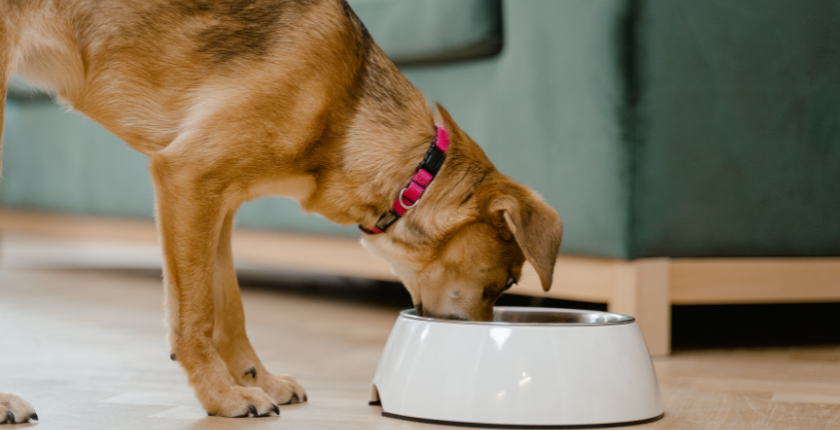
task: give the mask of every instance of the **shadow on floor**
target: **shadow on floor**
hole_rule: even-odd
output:
[[[685,306],[673,306],[672,311],[672,341],[674,349],[684,349],[821,345],[840,344],[840,331],[837,319],[840,314],[840,303],[807,303],[799,304],[723,305]]]

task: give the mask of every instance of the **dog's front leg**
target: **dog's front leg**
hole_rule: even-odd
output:
[[[226,363],[231,376],[242,386],[258,386],[271,396],[277,404],[296,403],[307,400],[304,388],[288,375],[272,375],[264,367],[253,348],[246,333],[244,312],[234,266],[231,245],[231,235],[234,216],[232,209],[226,216],[222,226],[216,259],[215,274],[215,321],[214,342],[220,355]]]
[[[164,278],[171,346],[177,360],[184,368],[200,402],[210,415],[233,417],[267,415],[278,410],[271,397],[258,387],[244,387],[237,385],[215,347],[213,337],[215,324],[214,281],[216,254],[225,217],[233,205],[230,194],[233,184],[225,181],[223,172],[212,171],[219,164],[206,159],[195,159],[184,152],[170,153],[171,147],[152,157],[150,169],[155,189],[158,224],[163,246],[165,267]]]

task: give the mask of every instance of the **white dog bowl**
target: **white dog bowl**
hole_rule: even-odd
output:
[[[410,420],[455,425],[526,428],[564,428],[629,425],[655,421],[664,415],[655,373],[644,341],[633,317],[610,313],[561,309],[496,307],[493,322],[456,321],[418,317],[413,309],[401,312],[388,340],[373,381],[370,404],[381,404],[384,416]]]

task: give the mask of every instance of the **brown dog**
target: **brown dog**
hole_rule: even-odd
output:
[[[390,210],[436,138],[435,119],[425,99],[383,54],[344,0],[0,0],[0,97],[5,98],[7,78],[14,70],[117,135],[133,148],[149,156],[157,204],[157,220],[164,250],[166,303],[171,349],[187,373],[199,400],[209,414],[231,417],[280,413],[276,405],[307,400],[303,389],[292,377],[271,375],[262,365],[247,337],[230,244],[233,216],[240,203],[266,194],[295,198],[306,211],[319,213],[338,224],[358,224],[370,229]],[[520,277],[525,259],[533,265],[546,291],[550,286],[562,230],[559,216],[532,191],[500,174],[476,145],[439,106],[437,122],[450,139],[443,165],[418,204],[383,233],[366,237],[362,242],[376,254],[388,259],[410,292],[420,314],[445,318],[491,320],[494,301]],[[9,411],[21,422],[35,412],[16,397],[0,393],[0,419]]]

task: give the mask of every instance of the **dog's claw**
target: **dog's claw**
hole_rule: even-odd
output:
[[[29,418],[31,420],[33,420],[38,421],[39,419],[37,413],[32,413]]]
[[[277,405],[272,404],[270,408],[266,413],[260,414],[255,406],[249,404],[245,413],[237,416],[233,416],[233,418],[263,417],[267,417],[271,416],[272,410],[278,417],[280,414],[280,410]],[[214,417],[219,416],[215,413],[211,412],[207,412],[208,417]]]
[[[250,374],[255,380],[256,376],[256,371],[255,367],[252,366],[250,369],[245,372],[245,376],[246,375]]]
[[[175,353],[171,353],[170,356],[169,355],[171,361],[176,361],[176,355]]]
[[[272,411],[278,416],[280,415],[280,411],[278,406],[274,404],[272,404],[271,408],[263,414],[257,416],[260,417],[270,417]]]
[[[6,419],[4,422],[11,424],[15,424],[15,418],[14,414],[10,411],[7,411],[6,414]]]
[[[306,402],[308,401],[308,398],[306,394],[304,394],[304,396],[303,401]]]

